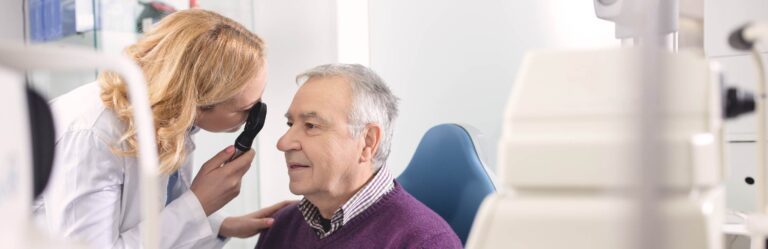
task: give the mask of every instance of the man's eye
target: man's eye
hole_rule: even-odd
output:
[[[292,122],[288,122],[286,123],[288,127],[292,127],[293,123]]]
[[[315,127],[317,126],[311,123],[305,123],[305,127],[309,129],[317,128]]]

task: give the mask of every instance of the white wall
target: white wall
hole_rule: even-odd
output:
[[[276,142],[287,129],[284,116],[295,92],[298,88],[293,78],[305,70],[317,65],[334,62],[337,58],[335,23],[335,5],[333,0],[302,0],[284,1],[256,0],[255,11],[255,32],[266,41],[268,62],[269,66],[266,89],[262,100],[268,105],[267,121],[263,130],[258,137],[259,154],[257,159],[260,173],[258,180],[262,207],[289,198],[296,198],[288,191],[288,176],[283,154],[276,149]]]
[[[226,16],[241,24],[250,30],[253,30],[255,15],[255,1],[251,0],[230,0],[226,1],[214,0],[197,0],[199,8],[200,8],[217,12]],[[183,2],[189,3],[186,0]]]
[[[493,0],[462,1],[458,0],[425,0],[419,1],[397,0],[370,0],[371,67],[383,77],[401,99],[399,120],[396,125],[389,165],[395,175],[399,174],[409,162],[422,135],[431,127],[441,123],[453,123],[468,124],[483,133],[480,142],[484,161],[495,170],[497,139],[500,135],[501,117],[514,79],[525,52],[532,49],[600,47],[619,45],[613,37],[613,25],[595,17],[592,1],[554,0],[521,1]]]
[[[2,8],[0,8],[0,39],[18,41],[20,42],[24,40],[24,29],[23,0],[2,0]]]

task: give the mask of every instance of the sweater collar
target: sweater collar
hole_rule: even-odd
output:
[[[320,214],[319,209],[307,199],[303,198],[299,204],[298,207],[308,225],[312,228],[321,239],[326,237],[339,229],[359,214],[366,210],[394,188],[394,178],[385,165],[380,168],[371,181],[370,181],[339,208],[335,211],[330,220],[330,226],[328,230],[324,230],[321,222],[323,218]]]

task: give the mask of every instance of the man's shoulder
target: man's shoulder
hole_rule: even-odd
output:
[[[276,223],[278,222],[285,221],[289,220],[293,218],[298,217],[302,214],[300,212],[298,209],[298,205],[297,203],[293,203],[282,208],[276,212],[273,216],[273,219],[274,217]]]
[[[271,218],[274,218],[274,222],[271,227],[261,232],[260,237],[256,246],[257,249],[264,248],[278,248],[286,243],[290,243],[290,234],[294,233],[299,226],[296,225],[299,220],[303,220],[296,204],[292,204],[278,210]]]
[[[274,220],[274,222],[269,230],[274,230],[285,231],[297,228],[304,220],[296,204],[291,204],[284,207],[277,211],[272,217]]]
[[[393,203],[393,208],[397,210],[396,213],[411,222],[415,228],[423,227],[427,227],[431,230],[435,229],[442,230],[451,230],[451,229],[447,222],[439,215],[427,206],[410,194],[403,188],[398,188],[401,193],[397,193],[395,197],[397,198]]]
[[[390,193],[389,206],[386,210],[387,215],[378,217],[389,220],[387,223],[396,228],[397,233],[401,235],[404,243],[411,246],[419,246],[432,244],[439,241],[443,246],[439,247],[433,247],[427,246],[427,248],[461,248],[461,243],[454,231],[445,220],[431,209],[411,195],[404,189],[400,185]]]

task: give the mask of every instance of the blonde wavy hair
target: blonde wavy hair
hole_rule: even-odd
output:
[[[198,108],[222,103],[234,96],[245,87],[246,83],[262,69],[264,64],[264,45],[262,40],[237,22],[213,12],[199,9],[191,9],[174,13],[164,18],[137,43],[126,48],[124,52],[138,63],[146,78],[156,134],[160,171],[167,174],[178,170],[186,157],[185,145],[187,133],[194,124]],[[132,117],[132,107],[128,99],[126,86],[119,76],[110,72],[101,72],[98,78],[101,86],[101,98],[106,107],[112,110],[127,126],[119,142],[124,146],[112,148],[115,153],[125,156],[135,156],[137,152],[136,127]]]

